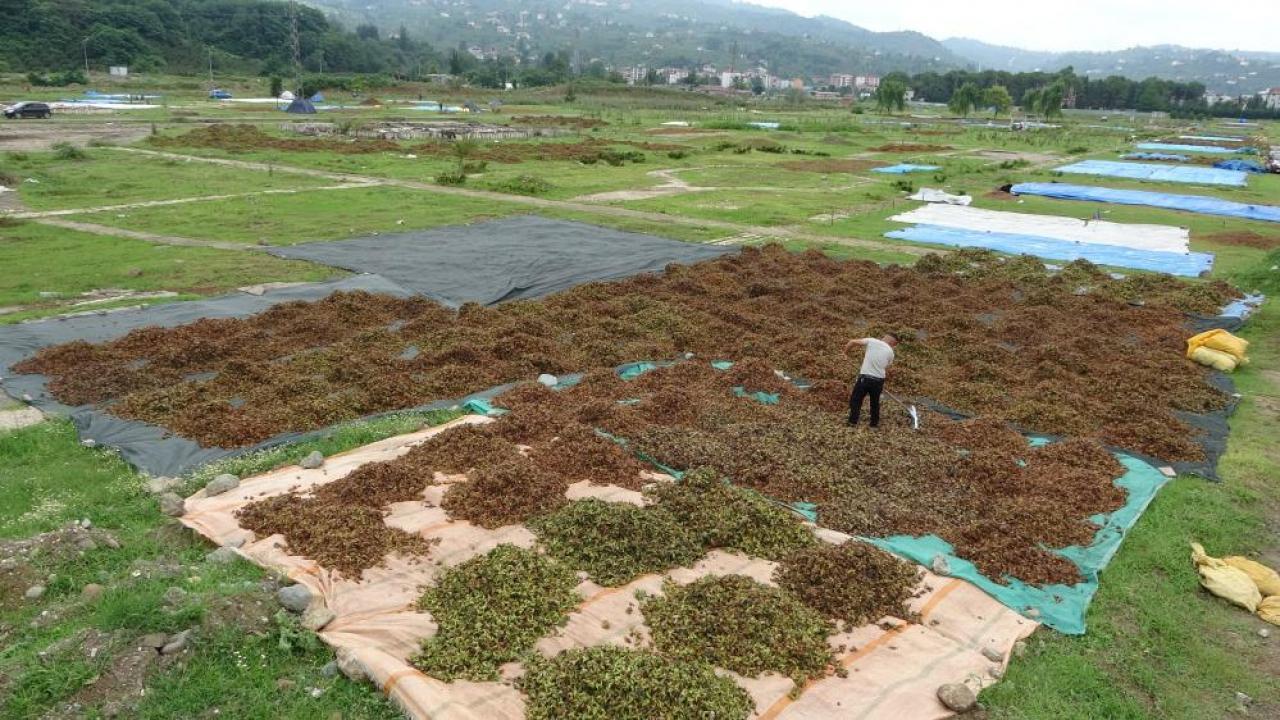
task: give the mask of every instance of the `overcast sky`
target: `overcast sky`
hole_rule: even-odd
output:
[[[1280,23],[1280,0],[1077,0],[1064,3],[987,0],[908,2],[900,0],[751,0],[758,4],[783,7],[807,16],[827,14],[876,31],[916,30],[941,40],[950,37],[971,37],[991,43],[1043,50],[1116,50],[1138,45],[1177,44],[1192,47],[1280,52],[1280,44],[1275,39]]]

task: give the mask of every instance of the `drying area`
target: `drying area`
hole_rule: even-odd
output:
[[[299,288],[283,296],[192,303],[168,317],[122,314],[103,324],[38,323],[22,328],[24,357],[4,360],[42,403],[75,409],[82,437],[121,447],[134,463],[174,461],[151,453],[181,442],[187,466],[317,432],[345,420],[413,407],[468,405],[500,415],[384,441],[308,469],[288,468],[207,488],[185,502],[184,523],[306,587],[306,622],[337,648],[349,674],[368,676],[417,717],[556,717],[580,698],[553,691],[564,685],[606,695],[617,690],[592,684],[603,667],[644,667],[677,699],[724,717],[807,717],[840,715],[946,717],[937,687],[965,681],[974,691],[1000,677],[1014,642],[1042,622],[1078,633],[1097,575],[1162,483],[1152,465],[1113,448],[1210,469],[1217,452],[1190,418],[1224,412],[1230,399],[1180,353],[1188,312],[1210,313],[1240,295],[1221,283],[1189,286],[1167,277],[1116,278],[1085,262],[1050,274],[1038,260],[969,252],[924,258],[912,269],[766,249],[655,258],[624,267],[577,263],[557,233],[599,234],[602,260],[613,260],[605,233],[583,226],[552,226],[535,245],[514,249],[499,223],[448,230],[434,241],[402,236],[333,244],[332,264],[390,274],[357,276],[349,288]],[[888,332],[903,338],[896,387],[934,409],[917,432],[889,406],[884,428],[864,433],[843,424],[849,361],[837,352],[848,338]],[[925,574],[865,545],[866,540],[930,566]],[[1068,438],[1033,448],[1019,430]],[[496,596],[476,603],[475,587],[495,588]],[[1122,345],[1132,362],[1110,361]],[[612,247],[645,246],[630,236]],[[1091,392],[1101,380],[1116,392]]]

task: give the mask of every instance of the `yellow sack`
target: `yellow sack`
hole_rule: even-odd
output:
[[[1257,610],[1257,614],[1259,618],[1269,623],[1276,625],[1280,625],[1280,596],[1272,596],[1264,599],[1260,604]]]
[[[1204,551],[1203,547],[1196,543],[1192,543],[1192,559],[1200,576],[1200,584],[1211,593],[1255,613],[1262,600],[1261,592],[1247,573],[1227,564],[1222,560],[1208,556]]]
[[[1192,355],[1197,349],[1202,347],[1217,351],[1231,356],[1240,364],[1247,363],[1247,357],[1248,341],[1237,337],[1222,329],[1213,329],[1194,336],[1187,341],[1187,357],[1194,359]]]
[[[1226,353],[1206,347],[1199,347],[1190,354],[1190,359],[1200,364],[1211,367],[1221,372],[1232,372],[1237,367],[1238,363],[1234,357]]]
[[[1280,596],[1280,573],[1262,564],[1247,558],[1239,556],[1229,556],[1223,558],[1223,562],[1244,572],[1254,581],[1262,596]]]

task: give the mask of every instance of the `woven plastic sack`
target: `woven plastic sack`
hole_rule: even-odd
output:
[[[1256,612],[1259,618],[1273,625],[1280,625],[1280,596],[1273,596],[1264,599],[1260,604]]]
[[[1189,356],[1194,362],[1210,367],[1221,372],[1233,372],[1239,363],[1232,355],[1203,346],[1195,349]]]
[[[1255,613],[1262,600],[1261,593],[1248,574],[1241,570],[1226,564],[1223,560],[1208,556],[1200,544],[1192,543],[1192,559],[1200,576],[1200,584],[1211,593]]]
[[[1225,563],[1246,573],[1254,582],[1263,597],[1280,596],[1280,573],[1267,566],[1247,558],[1239,556],[1230,556],[1222,558]]]
[[[1196,350],[1201,347],[1227,354],[1235,359],[1240,365],[1247,362],[1248,341],[1237,337],[1222,329],[1212,329],[1194,336],[1187,341],[1188,347],[1187,353],[1190,358]]]

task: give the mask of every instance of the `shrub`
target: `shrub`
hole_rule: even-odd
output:
[[[467,179],[466,173],[452,170],[442,172],[436,176],[435,181],[439,184],[449,186],[460,186],[465,184]]]
[[[550,660],[536,659],[519,685],[529,698],[526,711],[528,720],[560,720],[564,718],[594,718],[616,720],[675,720],[685,718],[714,718],[718,720],[746,720],[755,706],[748,693],[730,679],[716,674],[712,666],[704,663],[674,661],[653,653],[602,646],[565,652]]]
[[[580,599],[576,592],[577,578],[573,571],[536,552],[511,545],[500,545],[488,554],[467,561],[447,571],[436,586],[427,590],[419,601],[419,608],[431,613],[439,627],[437,634],[423,643],[420,653],[411,660],[414,665],[434,677],[445,680],[495,681],[499,679],[499,666],[521,659],[531,652],[535,643],[554,628],[562,624]]]
[[[667,154],[668,158],[675,160],[685,159],[690,156],[689,152],[685,150],[674,150]]]
[[[545,180],[536,176],[523,174],[515,177],[491,183],[489,187],[496,191],[514,194],[535,196],[544,194],[554,189],[553,185]]]
[[[589,499],[571,503],[552,514],[532,521],[530,525],[551,555],[576,570],[585,570],[595,582],[608,586],[623,585],[640,575],[692,563],[702,555],[702,549],[691,535],[667,512],[659,508],[642,508],[628,504]]]
[[[83,150],[68,142],[59,142],[52,145],[51,148],[56,159],[67,161],[81,161],[87,159],[88,155]]]

